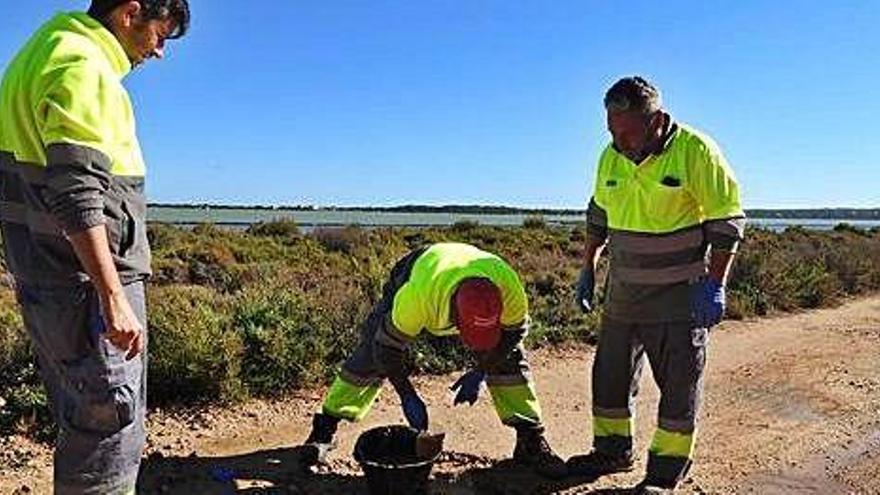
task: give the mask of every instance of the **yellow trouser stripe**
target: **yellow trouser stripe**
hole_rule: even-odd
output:
[[[631,418],[608,418],[593,416],[593,432],[595,437],[603,437],[616,436],[631,437],[632,433],[632,422]]]
[[[694,435],[667,431],[659,427],[655,433],[650,450],[652,454],[660,456],[681,457],[689,458],[692,452],[694,441]]]
[[[542,414],[532,383],[515,385],[493,385],[488,387],[497,413],[503,423],[520,422],[540,423]]]
[[[360,421],[368,413],[379,394],[380,387],[375,385],[371,386],[362,386],[354,385],[337,376],[326,395],[323,406],[323,412],[332,416],[354,421]]]

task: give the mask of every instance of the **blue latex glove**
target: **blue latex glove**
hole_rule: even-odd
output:
[[[478,398],[481,386],[485,378],[485,373],[477,369],[472,369],[461,376],[449,389],[457,393],[454,399],[454,405],[458,405],[466,402],[470,405],[474,404]]]
[[[590,313],[593,308],[594,286],[595,286],[594,273],[593,269],[589,267],[586,267],[581,270],[576,287],[576,303],[583,313]]]
[[[695,284],[691,288],[691,313],[697,327],[709,328],[717,324],[721,321],[725,307],[725,287],[711,278],[706,278]]]
[[[401,403],[404,414],[410,426],[415,429],[421,431],[427,431],[428,427],[428,415],[425,403],[422,400],[416,393],[408,393],[401,396]]]

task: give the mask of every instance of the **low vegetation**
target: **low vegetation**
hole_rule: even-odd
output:
[[[154,251],[154,276],[148,291],[150,341],[149,387],[152,406],[236,401],[252,397],[274,396],[327,381],[356,342],[359,325],[378,298],[391,265],[407,251],[425,243],[450,240],[468,242],[508,258],[526,283],[534,322],[527,344],[532,347],[569,342],[593,342],[598,315],[582,315],[573,304],[573,287],[581,262],[584,227],[551,227],[540,217],[530,217],[525,227],[491,227],[463,221],[447,228],[319,229],[304,234],[292,222],[261,224],[240,232],[203,225],[191,230],[154,223],[149,232]],[[751,229],[738,257],[729,286],[728,319],[833,305],[845,298],[880,289],[880,230],[867,231],[844,225],[825,233],[792,228],[780,233]],[[49,438],[46,401],[10,287],[0,289],[0,395],[7,403],[0,410],[0,434],[18,432]],[[415,368],[426,374],[461,368],[469,358],[460,346],[447,340],[421,341],[413,354]]]

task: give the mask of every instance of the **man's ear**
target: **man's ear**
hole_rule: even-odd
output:
[[[142,8],[140,2],[135,0],[131,0],[121,4],[118,8],[119,22],[124,27],[129,28],[136,24],[141,15]]]

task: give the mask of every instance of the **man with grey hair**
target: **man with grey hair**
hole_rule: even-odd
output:
[[[593,196],[588,205],[585,263],[577,283],[577,303],[584,312],[592,311],[596,263],[605,246],[611,259],[606,295],[592,375],[593,451],[569,459],[569,471],[593,477],[633,469],[632,416],[644,356],[646,354],[661,394],[658,423],[648,455],[647,475],[637,488],[636,493],[663,493],[673,490],[690,469],[709,329],[720,322],[724,311],[726,278],[745,225],[737,181],[717,145],[702,133],[675,121],[663,108],[659,90],[645,79],[637,76],[620,79],[607,91],[604,101],[612,140],[600,157]]]
[[[150,58],[163,58],[166,40],[183,36],[189,24],[188,0],[93,0],[88,12],[59,13],[38,29],[7,67],[0,89],[0,218],[7,267],[15,278],[24,324],[29,332],[58,429],[54,460],[54,494],[134,494],[145,438],[147,332],[144,284],[150,273],[150,254],[146,231],[145,166],[136,134],[132,105],[121,78]]]

